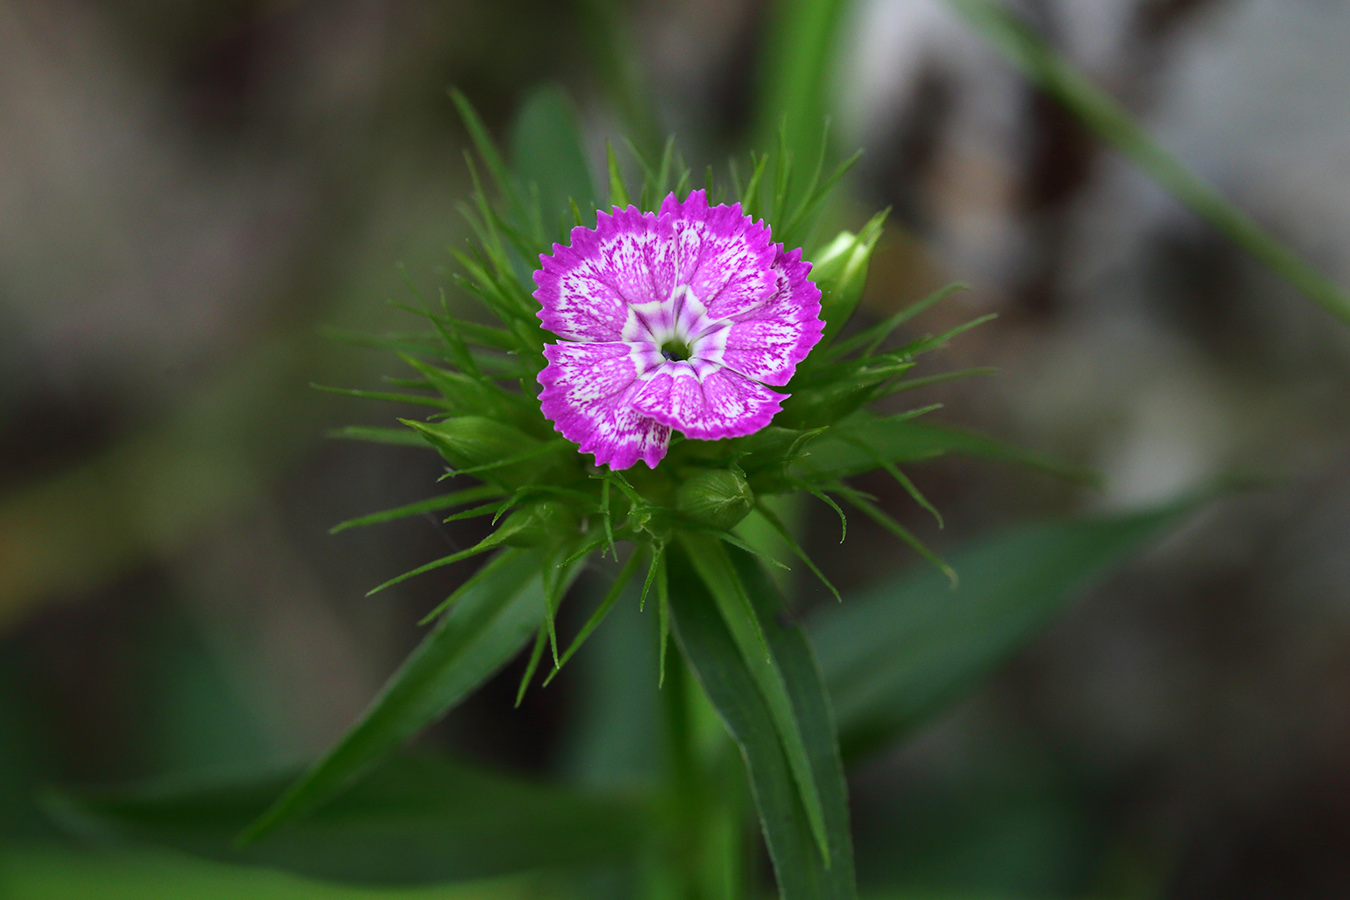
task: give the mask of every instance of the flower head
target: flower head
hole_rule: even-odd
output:
[[[822,334],[820,291],[808,278],[810,267],[797,248],[789,252],[772,242],[769,227],[743,213],[739,204],[710,206],[703,191],[694,191],[684,202],[669,194],[657,213],[641,213],[635,206],[598,214],[596,228],[575,227],[568,247],[555,244],[534,275],[542,325],[563,340],[543,347],[548,364],[539,375],[541,410],[559,432],[612,469],[626,469],[641,459],[653,468],[665,455],[672,428],[691,438],[710,440],[748,435],[768,425],[787,396],[768,387],[785,385]]]

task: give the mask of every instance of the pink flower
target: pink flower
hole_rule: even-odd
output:
[[[784,386],[821,336],[820,291],[807,277],[810,267],[798,249],[786,252],[771,240],[769,227],[744,214],[738,204],[709,207],[704,191],[695,191],[682,203],[669,194],[658,213],[640,213],[635,206],[599,214],[596,229],[573,228],[570,248],[555,244],[552,256],[541,255],[541,268],[534,273],[542,325],[563,340],[543,347],[549,364],[540,374],[542,411],[560,433],[613,469],[626,469],[641,459],[653,468],[665,456],[672,428],[691,438],[710,440],[748,435],[768,425],[786,397],[765,385]]]

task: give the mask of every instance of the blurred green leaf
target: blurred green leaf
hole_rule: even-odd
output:
[[[951,560],[961,580],[954,590],[943,576],[925,568],[881,585],[841,605],[826,607],[808,624],[839,720],[841,740],[846,755],[853,756],[886,743],[910,730],[970,689],[1045,626],[1088,581],[1129,556],[1199,506],[1196,499],[1147,512],[1065,522],[1017,526],[974,542]]]
[[[335,747],[240,836],[243,842],[255,841],[336,795],[382,758],[451,709],[513,657],[544,618],[544,596],[541,573],[547,561],[545,551],[508,549],[495,556],[465,586],[458,600],[387,683],[361,719]]]
[[[772,664],[780,675],[821,803],[830,859],[828,867],[817,847],[799,786],[775,720],[775,714],[736,636],[729,628],[719,604],[684,548],[673,547],[670,552],[670,601],[677,640],[696,677],[742,751],[783,900],[833,900],[856,897],[847,798],[833,722],[818,667],[800,629],[778,620],[782,605],[770,583],[749,555],[732,549],[734,576],[745,585]]]
[[[460,506],[479,500],[497,497],[501,495],[497,489],[487,485],[481,485],[411,503],[400,507],[369,514],[345,521],[331,528],[329,534],[336,534],[347,529],[372,525]]]
[[[344,427],[327,431],[326,436],[331,438],[355,440],[389,445],[425,448],[426,444],[422,437],[415,431],[403,428],[392,428],[373,426],[344,426]]]
[[[1181,202],[1331,314],[1350,323],[1350,297],[1336,283],[1322,275],[1204,181],[1149,135],[1120,104],[1094,85],[1059,54],[1018,15],[993,0],[947,0],[961,15],[1042,90],[1062,103],[1089,128],[1141,168]]]
[[[593,209],[599,202],[586,158],[573,104],[563,89],[556,85],[545,85],[534,90],[526,99],[514,124],[511,142],[513,169],[527,191],[537,191],[539,206],[548,215],[557,215],[570,208],[569,200],[585,210]],[[545,235],[553,234],[560,222],[551,220],[542,222]]]
[[[0,849],[0,895],[7,900],[228,900],[547,900],[561,900],[573,896],[560,890],[556,892],[538,876],[523,876],[469,884],[416,888],[383,888],[327,884],[277,871],[220,864],[159,852],[90,853],[46,845],[24,845]]]
[[[876,469],[880,460],[895,464],[925,460],[952,454],[1009,462],[1084,483],[1097,483],[1096,473],[964,429],[920,420],[877,416],[866,412],[855,415],[808,445],[806,455],[792,466],[792,474],[815,481],[848,477]]]
[[[831,105],[832,70],[841,22],[849,4],[844,0],[780,0],[774,3],[759,74],[759,105],[755,139],[759,147],[773,146],[775,137],[783,128],[784,146],[799,173],[812,167],[822,152],[823,126]]]
[[[294,774],[196,784],[160,783],[132,790],[56,794],[46,798],[46,808],[64,827],[78,834],[149,842],[218,861],[268,866],[318,878],[370,884],[426,884],[502,876],[544,868],[581,868],[621,861],[633,854],[645,838],[647,815],[642,805],[631,798],[538,784],[458,762],[427,756],[398,756],[386,762],[341,797],[269,840],[238,850],[232,838],[261,813]]]

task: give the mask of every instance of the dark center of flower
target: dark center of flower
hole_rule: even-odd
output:
[[[661,347],[661,351],[666,360],[673,361],[681,361],[688,360],[691,355],[691,349],[688,343],[678,338],[673,338],[663,343]]]

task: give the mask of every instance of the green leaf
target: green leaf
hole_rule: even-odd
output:
[[[242,843],[255,841],[335,796],[381,759],[454,707],[515,655],[544,617],[544,597],[540,572],[545,561],[544,551],[507,549],[488,562],[449,613],[434,628],[394,674],[352,730],[239,837]]]
[[[951,5],[1033,82],[1064,105],[1101,138],[1108,142],[1190,209],[1320,306],[1344,321],[1350,322],[1350,295],[1255,222],[1153,139],[1119,103],[1093,84],[1046,43],[1028,24],[1001,4],[985,0],[947,0]]]
[[[721,543],[709,536],[684,533],[680,538],[695,570],[708,588],[771,715],[782,749],[798,788],[809,826],[822,858],[828,865],[831,856],[820,794],[801,731],[783,676],[768,644],[753,602]]]
[[[688,553],[676,544],[669,548],[670,606],[678,644],[708,697],[742,752],[783,900],[853,900],[856,896],[846,788],[829,703],[813,653],[800,629],[780,620],[781,602],[750,556],[733,550],[734,564],[718,546],[722,561],[735,568],[727,577],[745,585],[753,601],[757,627],[766,641],[801,737],[812,781],[820,799],[829,851],[829,864],[822,858],[773,710],[715,598]]]
[[[635,852],[646,834],[646,817],[640,804],[615,795],[546,786],[441,758],[399,755],[386,762],[341,797],[271,839],[242,849],[233,846],[232,837],[264,810],[293,774],[201,783],[162,782],[131,790],[64,793],[46,797],[45,807],[64,827],[79,834],[127,838],[162,845],[198,856],[232,863],[270,866],[313,877],[363,883],[412,885],[493,877],[547,867],[580,868],[621,861]]]
[[[360,426],[347,426],[326,432],[326,436],[332,438],[364,441],[374,443],[425,448],[427,443],[414,431],[408,429]]]
[[[782,127],[784,147],[799,166],[811,166],[822,150],[823,126],[829,107],[830,76],[841,23],[848,4],[842,0],[780,0],[771,6],[772,13],[760,71],[759,112],[756,132],[759,147],[769,146]]]
[[[590,617],[557,662],[553,671],[543,682],[546,687],[576,653],[594,631],[604,620],[630,582],[642,557],[642,553],[635,549]]]
[[[329,534],[335,534],[348,529],[376,524],[459,506],[479,500],[499,497],[501,492],[491,486],[479,486],[422,500],[400,507],[369,514],[342,522],[330,529]]]
[[[625,208],[631,203],[624,183],[623,174],[614,153],[612,145],[606,142],[607,169],[609,188],[609,205],[618,208]]]
[[[597,203],[596,193],[588,166],[572,103],[561,87],[549,84],[535,89],[527,97],[514,124],[511,147],[514,172],[523,183],[536,189],[540,208],[544,211],[544,234],[552,235],[559,222],[549,217],[569,208],[569,201],[574,201],[584,210],[594,209]]]
[[[925,567],[880,585],[838,606],[823,608],[807,627],[819,655],[839,723],[842,746],[849,757],[874,749],[906,733],[962,695],[1035,635],[1093,578],[1129,556],[1196,508],[1198,501],[1191,500],[1154,511],[1081,520],[1017,526],[973,542],[951,560],[961,579],[954,591],[945,577]]]
[[[401,419],[414,433],[437,450],[454,468],[457,474],[477,473],[482,480],[492,482],[504,488],[515,488],[529,481],[538,480],[540,474],[558,462],[557,455],[550,459],[547,455],[564,447],[560,439],[541,441],[506,423],[482,416],[461,416],[430,423]]]
[[[851,417],[812,442],[806,455],[792,466],[790,471],[793,476],[814,481],[833,480],[877,469],[879,458],[896,465],[954,454],[1009,462],[1072,480],[1092,484],[1099,478],[1090,471],[969,431],[937,423],[860,413]]]

